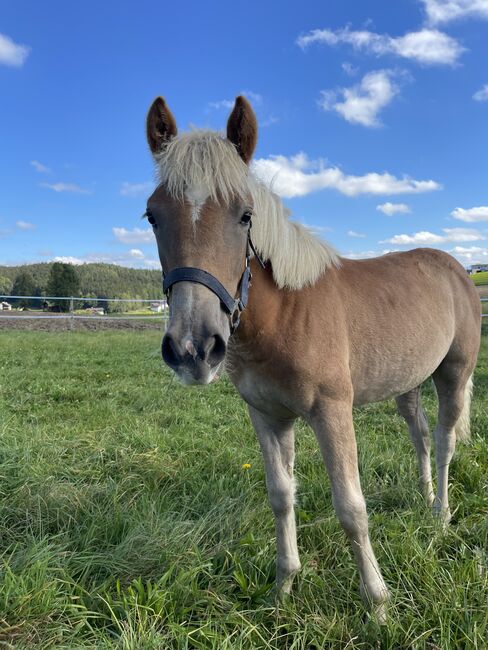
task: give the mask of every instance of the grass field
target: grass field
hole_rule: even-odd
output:
[[[452,465],[450,494],[453,523],[444,533],[425,509],[418,491],[415,461],[405,428],[391,402],[362,408],[355,413],[363,485],[370,514],[372,541],[393,597],[389,624],[381,629],[362,612],[355,566],[332,509],[328,482],[313,435],[304,425],[297,426],[298,530],[303,569],[290,600],[277,610],[271,594],[275,558],[273,521],[268,508],[260,453],[242,403],[226,380],[205,389],[186,389],[174,381],[160,362],[158,332],[0,332],[0,648],[86,648],[148,650],[171,648],[262,649],[376,648],[481,649],[487,648],[488,556],[487,487],[488,465],[488,330],[484,337],[477,374],[472,418],[473,442],[459,448]],[[425,403],[432,424],[435,411],[433,391],[426,385]]]
[[[480,285],[488,285],[488,271],[484,271],[484,272],[477,273],[471,276],[475,285],[479,286]]]

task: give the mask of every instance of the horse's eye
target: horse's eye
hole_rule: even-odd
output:
[[[250,223],[252,216],[252,211],[250,210],[246,210],[243,214],[240,221],[242,225],[247,225]]]
[[[146,212],[146,216],[149,223],[150,224],[154,227],[156,227],[156,221],[154,217],[148,209]]]

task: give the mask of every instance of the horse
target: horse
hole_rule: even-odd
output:
[[[228,119],[226,135],[200,129],[178,135],[175,119],[162,96],[154,99],[146,120],[147,139],[157,170],[158,186],[148,200],[145,214],[155,233],[170,310],[169,320],[162,342],[162,358],[184,384],[208,384],[217,379],[224,368],[247,407],[263,454],[269,502],[275,518],[277,554],[276,586],[279,597],[288,595],[300,566],[294,510],[294,422],[299,416],[314,429],[330,480],[333,506],[352,547],[359,573],[361,597],[381,623],[385,621],[389,595],[370,541],[366,506],[361,487],[352,412],[353,406],[395,398],[398,410],[405,420],[417,455],[421,485],[427,502],[444,523],[449,522],[448,471],[457,440],[468,440],[472,379],[480,343],[480,302],[476,291],[464,268],[446,252],[424,248],[356,261],[340,257],[331,245],[315,237],[305,226],[293,221],[279,198],[255,176],[250,165],[257,141],[257,121],[251,106],[244,96],[238,96]],[[420,385],[432,376],[438,396],[438,420],[434,433],[438,488],[434,497],[431,472],[429,430],[421,402]]]

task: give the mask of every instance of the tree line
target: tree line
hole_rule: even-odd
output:
[[[85,308],[93,306],[102,307],[109,312],[140,308],[144,303],[113,303],[110,298],[117,298],[143,300],[158,300],[162,299],[161,272],[154,270],[135,269],[108,264],[96,263],[76,266],[66,263],[54,262],[17,266],[0,266],[0,295],[13,296],[49,296],[84,297],[88,299],[83,303],[77,302],[77,307]],[[7,301],[19,307],[40,307],[43,300],[13,299]],[[48,303],[63,311],[69,310],[69,301],[52,300]]]

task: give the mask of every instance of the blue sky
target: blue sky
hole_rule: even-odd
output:
[[[313,227],[346,255],[358,258],[427,244],[453,252],[463,264],[488,261],[488,166],[486,152],[488,127],[488,0],[404,0],[279,3],[256,1],[190,3],[134,2],[82,2],[17,0],[0,6],[0,265],[60,259],[115,262],[145,268],[159,268],[153,236],[140,218],[153,185],[154,172],[144,135],[145,114],[157,94],[164,95],[182,131],[195,126],[223,129],[235,95],[245,92],[256,110],[261,130],[254,163],[256,173],[270,182],[299,220]]]

